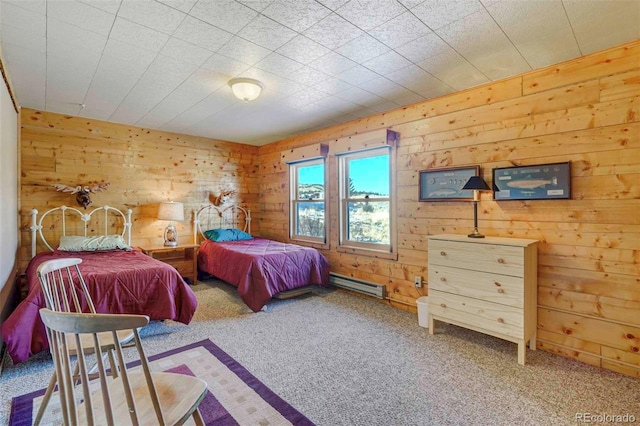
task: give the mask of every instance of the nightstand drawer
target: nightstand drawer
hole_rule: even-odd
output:
[[[507,275],[474,271],[437,265],[431,265],[428,272],[428,281],[429,291],[436,290],[482,300],[520,308],[524,307],[524,290],[521,278]]]
[[[429,264],[433,264],[471,270],[489,272],[520,277],[524,277],[524,251],[522,247],[505,245],[476,244],[472,242],[447,241],[434,239],[430,239],[428,247]]]
[[[193,283],[195,283],[197,279],[197,254],[199,246],[197,245],[181,245],[174,247],[167,247],[143,248],[143,252],[151,257],[174,267],[182,277]]]
[[[186,277],[191,277],[193,273],[193,262],[190,260],[174,260],[170,261],[164,261],[172,266],[178,271],[181,276]]]
[[[521,339],[524,337],[523,316],[523,310],[517,308],[443,292],[432,289],[429,293],[429,314],[446,321],[448,319],[458,323],[468,324],[486,331]]]
[[[152,253],[152,257],[161,261],[169,263],[173,261],[190,260],[194,254],[194,250],[187,249],[183,248],[174,248],[165,250],[161,251],[155,251]]]

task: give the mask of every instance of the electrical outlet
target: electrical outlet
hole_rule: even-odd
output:
[[[420,276],[415,276],[414,279],[414,284],[416,288],[421,288],[422,286],[422,277]]]

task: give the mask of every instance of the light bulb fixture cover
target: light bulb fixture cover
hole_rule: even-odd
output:
[[[471,234],[467,234],[469,238],[484,238],[485,236],[478,232],[478,215],[477,210],[479,198],[479,191],[485,191],[490,190],[490,188],[484,179],[480,176],[472,176],[463,187],[462,190],[474,190],[474,197],[473,201],[474,205],[474,230]]]
[[[170,221],[164,231],[164,245],[168,247],[174,247],[178,245],[178,236],[177,231],[172,221],[184,221],[184,208],[183,203],[170,201],[168,202],[161,202],[159,206],[158,215],[158,219]]]
[[[257,80],[249,78],[234,78],[228,83],[236,97],[246,102],[254,100],[259,97],[264,87],[263,83]]]

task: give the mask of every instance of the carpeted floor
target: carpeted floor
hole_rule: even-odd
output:
[[[146,352],[150,355],[208,338],[235,359],[272,390],[318,425],[438,425],[442,424],[497,425],[553,425],[576,424],[576,413],[620,415],[631,414],[640,423],[640,381],[541,351],[527,351],[527,366],[517,365],[517,345],[453,326],[439,325],[435,337],[417,325],[416,315],[391,308],[373,301],[340,291],[317,289],[314,294],[293,299],[271,301],[266,311],[252,314],[242,303],[231,286],[212,280],[194,287],[200,303],[194,321],[188,326],[168,321],[150,324],[142,333]],[[11,397],[45,387],[53,368],[48,354],[42,354],[29,361],[13,367],[6,359],[0,382],[0,424],[7,423]]]
[[[245,424],[313,426],[309,420],[279,397],[209,339],[195,343],[148,357],[151,371],[175,373],[197,377],[207,382],[208,388],[206,395],[198,407],[205,425],[213,426]],[[30,426],[41,404],[45,389],[13,398],[10,422],[12,426]],[[63,422],[59,397],[55,391],[40,423],[42,426],[57,425]],[[92,393],[100,389],[100,382],[97,378],[88,383]],[[128,372],[141,371],[139,360],[128,365]],[[191,425],[196,423],[190,418],[184,425]]]

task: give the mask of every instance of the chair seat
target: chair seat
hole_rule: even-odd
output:
[[[207,393],[207,383],[198,378],[174,373],[152,373],[153,380],[167,425],[182,424],[191,414],[193,407],[197,407]],[[152,401],[148,393],[148,388],[144,374],[141,372],[128,374],[136,404],[136,411],[140,420],[140,424],[158,424]],[[109,391],[113,413],[114,423],[118,425],[131,425],[131,420],[125,395],[122,391],[122,377],[118,377],[109,383]],[[104,411],[104,406],[101,391],[97,391],[92,396],[94,411],[94,420],[96,425],[107,425]],[[78,406],[78,424],[87,424],[84,402]]]
[[[103,349],[115,348],[112,332],[104,332],[98,333],[98,337],[100,344]],[[93,344],[93,334],[79,334],[82,346],[85,350],[84,353],[89,354],[94,353]],[[117,332],[118,339],[121,345],[126,344],[133,340],[134,335],[132,330],[118,330]],[[76,346],[75,335],[69,334],[65,336],[69,350],[70,355],[77,355]]]

